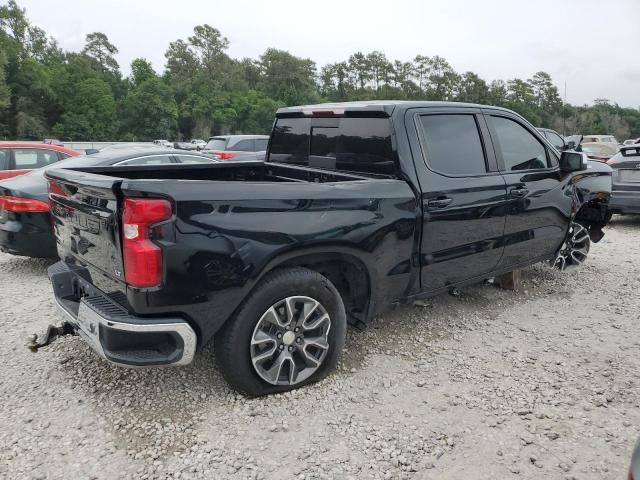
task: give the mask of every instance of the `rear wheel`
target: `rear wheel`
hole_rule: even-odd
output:
[[[346,316],[342,300],[335,286],[325,277],[314,271],[301,268],[293,268],[274,271],[266,276],[255,289],[238,312],[215,337],[215,354],[223,376],[233,388],[249,395],[262,395],[290,390],[323,378],[334,368],[344,344],[346,329]]]

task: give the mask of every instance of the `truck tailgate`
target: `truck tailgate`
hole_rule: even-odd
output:
[[[50,205],[59,255],[62,259],[97,269],[114,280],[123,281],[123,271],[117,197],[121,179],[66,170],[60,175],[54,170],[48,172]]]

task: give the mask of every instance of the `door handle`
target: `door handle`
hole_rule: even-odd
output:
[[[430,208],[442,208],[447,206],[451,203],[453,199],[448,197],[442,197],[437,199],[429,200],[426,205]]]
[[[518,198],[526,196],[529,192],[529,190],[523,187],[518,187],[520,188],[514,188],[510,190],[510,195],[514,197],[518,197]]]

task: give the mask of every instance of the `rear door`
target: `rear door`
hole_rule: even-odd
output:
[[[495,156],[480,109],[451,107],[440,109],[409,109],[405,120],[409,128],[416,128],[418,145],[412,146],[417,172],[422,193],[423,225],[420,256],[422,291],[435,291],[465,280],[481,277],[494,269],[500,260],[503,250],[501,242],[505,226],[505,212],[506,192],[504,180],[498,171]]]
[[[573,196],[567,188],[570,176],[561,174],[556,153],[543,141],[538,131],[529,125],[518,116],[505,111],[495,111],[485,110],[485,116],[493,142],[499,167],[505,180],[509,202],[508,212],[506,218],[504,255],[498,267],[507,267],[525,265],[551,257],[564,240],[571,217]]]

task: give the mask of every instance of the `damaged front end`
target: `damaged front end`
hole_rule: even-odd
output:
[[[609,208],[609,201],[612,189],[612,170],[608,165],[597,162],[588,161],[587,169],[575,174],[572,180],[574,187],[576,212],[569,226],[565,240],[551,262],[552,266],[562,271],[569,271],[581,265],[587,258],[592,242],[597,244],[604,236],[603,229],[612,217]]]

